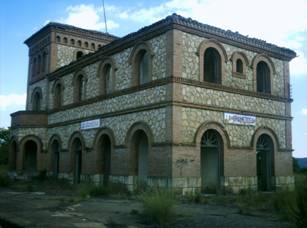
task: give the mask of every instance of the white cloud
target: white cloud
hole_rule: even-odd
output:
[[[6,110],[11,107],[21,106],[21,105],[25,106],[26,100],[26,95],[25,93],[23,94],[16,94],[0,95],[0,110]]]
[[[238,31],[242,34],[266,40],[271,43],[290,48],[297,52],[298,56],[291,63],[291,75],[297,76],[300,75],[307,75],[307,54],[302,43],[307,42],[307,0],[299,0],[294,1],[287,0],[283,1],[277,0],[260,0],[256,1],[238,0],[229,1],[221,0],[170,0],[155,6],[149,7],[142,6],[128,9],[120,9],[120,7],[112,7],[113,12],[117,12],[115,15],[121,19],[129,20],[145,24],[149,24],[163,18],[168,15],[174,12],[186,17],[190,17],[203,23],[234,31]]]
[[[65,9],[68,14],[69,15],[65,18],[60,19],[61,22],[79,27],[86,29],[99,30],[104,30],[105,28],[105,24],[103,19],[101,7],[95,7],[94,5],[90,5],[80,4],[82,5],[70,6]],[[119,27],[119,24],[112,20],[107,20],[107,27],[111,30]]]
[[[302,114],[307,116],[307,108],[303,108],[301,112]]]

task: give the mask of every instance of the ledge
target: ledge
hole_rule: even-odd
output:
[[[11,116],[11,126],[12,128],[21,127],[47,127],[47,123],[48,119],[47,117],[47,113],[43,111],[17,111],[19,112],[12,113]]]

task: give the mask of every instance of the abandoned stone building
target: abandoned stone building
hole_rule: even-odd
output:
[[[11,114],[10,166],[19,174],[33,174],[43,171],[60,178],[67,178],[76,183],[87,181],[105,184],[111,181],[124,183],[132,190],[141,184],[170,187],[183,191],[198,191],[211,192],[226,190],[237,192],[243,188],[264,191],[293,187],[291,131],[291,103],[289,77],[289,61],[297,56],[295,52],[260,40],[200,23],[194,20],[173,14],[160,21],[120,38],[104,33],[57,23],[49,23],[24,42],[29,48],[29,63],[26,110]]]

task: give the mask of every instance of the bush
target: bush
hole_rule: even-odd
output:
[[[8,187],[10,184],[10,180],[8,176],[6,175],[0,174],[0,187]]]
[[[125,185],[120,183],[109,183],[107,186],[91,184],[81,184],[79,188],[79,196],[82,198],[94,197],[105,196],[115,194],[123,194],[127,195],[129,192]]]
[[[143,212],[146,217],[155,223],[160,227],[164,227],[168,225],[173,218],[174,216],[174,207],[175,201],[172,192],[166,190],[156,189],[157,190],[153,190],[145,192],[141,195],[140,199],[143,205]]]
[[[307,186],[305,185],[301,185],[303,186],[297,187],[295,194],[295,198],[294,202],[289,202],[289,210],[291,218],[295,223],[298,228],[303,228],[307,227]]]

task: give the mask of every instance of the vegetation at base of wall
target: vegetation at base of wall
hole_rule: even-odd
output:
[[[166,227],[172,221],[175,216],[174,210],[175,200],[174,195],[172,192],[165,189],[152,189],[154,190],[149,190],[141,194],[139,198],[141,200],[143,207],[143,215],[150,221],[156,224],[160,227]]]
[[[86,183],[84,184],[80,184],[78,187],[78,195],[83,199],[91,197],[97,197],[113,195],[125,195],[125,196],[129,195],[129,192],[127,188],[124,184],[118,183],[108,183],[108,185],[106,186],[101,185],[97,185],[90,183]]]
[[[8,163],[9,143],[9,138],[10,134],[9,129],[0,128],[0,165],[7,165]]]
[[[11,181],[7,174],[8,168],[8,166],[6,165],[0,165],[0,187],[6,187],[10,186],[11,182]]]

